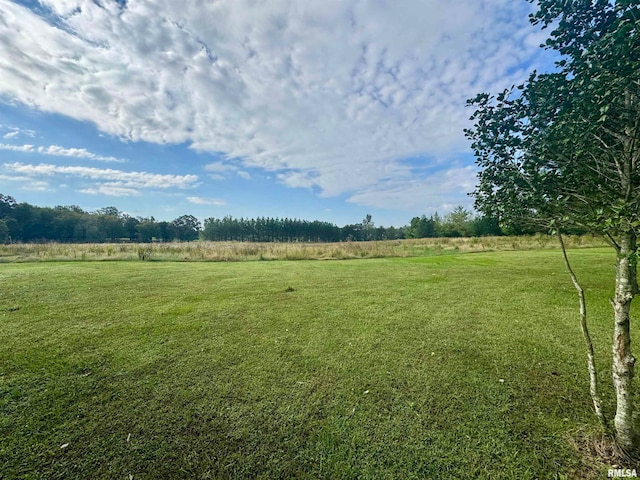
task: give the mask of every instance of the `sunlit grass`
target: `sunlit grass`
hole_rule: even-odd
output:
[[[606,473],[587,463],[570,446],[569,437],[597,428],[590,406],[584,348],[579,329],[576,297],[557,250],[443,255],[420,258],[372,259],[362,261],[199,263],[145,262],[75,262],[6,264],[0,271],[0,440],[0,478],[442,478],[602,478]],[[584,279],[604,388],[610,389],[608,360],[610,313],[606,298],[611,292],[613,255],[603,248],[571,251],[579,277]],[[605,392],[605,404],[611,412],[613,397]]]

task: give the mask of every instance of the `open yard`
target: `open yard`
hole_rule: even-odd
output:
[[[1,264],[0,274],[0,478],[86,479],[201,478],[443,478],[606,478],[606,467],[593,464],[579,455],[570,442],[597,430],[588,392],[585,349],[579,327],[577,298],[557,250],[451,253],[421,258],[383,258],[355,260],[240,262],[45,262]],[[584,283],[607,413],[611,413],[610,340],[612,316],[607,299],[613,291],[614,251],[600,248],[569,251],[578,275]]]

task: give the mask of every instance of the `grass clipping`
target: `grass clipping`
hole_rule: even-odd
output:
[[[603,471],[605,476],[610,469],[633,469],[640,472],[640,458],[636,455],[630,455],[620,450],[617,446],[613,437],[601,432],[596,433],[580,429],[567,436],[567,441],[571,447],[578,455],[582,460],[582,465],[577,469],[569,474],[569,478],[590,480],[603,478]]]

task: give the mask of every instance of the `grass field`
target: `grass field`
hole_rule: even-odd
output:
[[[577,299],[558,251],[538,250],[338,261],[200,263],[123,261],[10,263],[0,266],[0,478],[88,479],[199,478],[416,478],[606,478],[606,468],[581,457],[570,441],[597,431],[590,405],[584,347],[578,324]],[[607,249],[583,249],[569,251],[585,287],[607,411],[612,412],[609,350],[611,314],[607,299],[613,288],[613,253]]]
[[[159,243],[67,244],[52,243],[40,244],[0,244],[0,263],[32,261],[140,260],[155,261],[241,261],[264,260],[316,260],[431,256],[452,253],[558,248],[556,237],[538,234],[532,236],[507,237],[443,238],[429,238],[381,241],[324,243],[298,243],[208,242],[204,241]],[[566,237],[567,247],[592,247],[605,245],[601,238],[588,235]]]

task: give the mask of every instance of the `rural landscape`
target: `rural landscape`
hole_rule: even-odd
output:
[[[636,374],[640,213],[640,4],[637,0],[421,1],[276,2],[231,1],[179,3],[166,0],[0,0],[0,395],[0,479],[573,479],[636,478],[640,473],[640,408]]]

